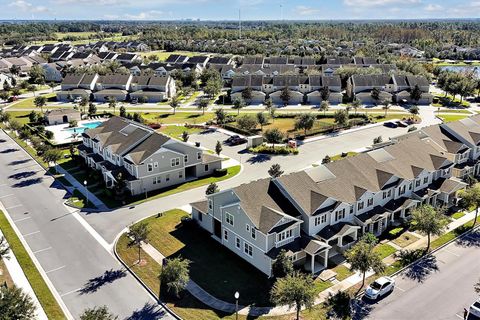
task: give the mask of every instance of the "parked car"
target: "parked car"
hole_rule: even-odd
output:
[[[385,122],[384,125],[386,127],[393,128],[397,128],[398,126],[396,123],[392,122]]]
[[[241,137],[238,135],[233,135],[231,136],[225,140],[225,143],[230,145],[233,146],[242,144],[247,142],[247,140],[246,139]]]
[[[396,121],[395,124],[397,124],[398,127],[402,127],[403,128],[408,127],[408,124],[402,121]]]
[[[82,97],[76,97],[73,101],[74,103],[78,103],[82,102]]]
[[[130,102],[132,103],[130,104],[138,104],[138,99],[134,98],[133,99],[132,98]]]
[[[472,304],[469,309],[469,314],[473,315],[480,318],[480,298]]]
[[[372,300],[375,300],[385,295],[390,292],[394,290],[395,283],[394,279],[385,276],[379,278],[370,284],[365,291],[365,297],[366,297]]]

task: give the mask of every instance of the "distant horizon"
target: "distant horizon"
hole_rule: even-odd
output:
[[[0,21],[52,21],[56,20],[93,21],[181,21],[189,20],[214,21],[237,21],[240,13],[243,21],[346,21],[377,20],[410,20],[443,19],[475,19],[479,17],[471,17],[472,13],[480,12],[480,0],[474,0],[340,0],[334,1],[326,0],[191,0],[84,0],[7,0],[0,3]]]

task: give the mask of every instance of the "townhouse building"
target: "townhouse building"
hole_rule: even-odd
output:
[[[242,92],[247,89],[252,90],[252,98],[247,102],[254,103],[263,103],[267,97],[271,98],[274,104],[284,104],[281,98],[282,92],[287,87],[290,92],[290,97],[289,104],[298,104],[306,102],[315,105],[321,104],[322,98],[321,91],[325,86],[329,91],[329,97],[328,99],[330,103],[340,103],[343,97],[341,90],[341,79],[337,76],[332,76],[326,77],[318,75],[305,76],[291,75],[282,75],[270,77],[262,75],[248,75],[244,76],[237,76],[233,78],[231,95],[233,99],[242,97]]]
[[[101,172],[107,188],[113,188],[121,177],[126,184],[126,188],[132,196],[176,185],[202,177],[210,175],[216,170],[221,168],[221,158],[204,152],[203,150],[190,144],[185,143],[156,132],[147,126],[119,117],[112,117],[101,125],[95,128],[86,130],[83,134],[83,144],[78,147],[80,155],[89,167]]]
[[[478,176],[480,172],[480,114],[463,120],[429,127],[395,139],[389,145],[338,161],[272,179],[262,179],[208,196],[203,201],[192,203],[192,218],[216,240],[267,275],[271,277],[271,266],[280,251],[285,250],[295,264],[315,274],[327,267],[329,260],[336,260],[336,256],[344,254],[363,234],[369,232],[379,236],[391,226],[400,224],[409,219],[413,210],[420,205],[427,204],[448,209],[456,206],[459,200],[457,193],[468,185],[464,180],[469,175]]]

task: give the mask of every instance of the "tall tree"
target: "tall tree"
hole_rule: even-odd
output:
[[[113,109],[113,113],[115,114],[116,106],[117,106],[117,102],[115,98],[113,97],[109,97],[107,98],[108,106],[108,107]]]
[[[219,192],[220,191],[218,185],[215,183],[213,182],[209,184],[205,192],[206,195],[211,195]]]
[[[277,279],[271,291],[271,300],[277,305],[288,305],[290,308],[295,307],[296,311],[296,319],[300,320],[300,312],[302,307],[311,308],[314,303],[316,292],[312,277],[309,275],[303,274],[299,272],[292,273],[283,278]]]
[[[109,311],[107,306],[100,306],[102,307],[97,307],[85,309],[83,313],[80,316],[80,320],[116,320],[119,318],[118,317],[114,315]]]
[[[329,109],[329,102],[327,101],[322,101],[320,105],[320,110],[323,111],[324,116],[326,116],[326,113]]]
[[[167,292],[175,297],[179,298],[180,294],[186,287],[190,278],[189,275],[189,269],[190,261],[179,257],[172,259],[168,259],[165,265],[162,269],[161,273],[159,277],[160,278],[162,287],[166,288]]]
[[[416,106],[421,98],[422,93],[418,85],[415,85],[415,86],[410,93],[410,98],[415,102]]]
[[[233,102],[233,104],[232,109],[236,109],[237,111],[237,115],[239,115],[240,109],[244,108],[246,105],[246,104],[243,98],[236,98]]]
[[[295,121],[295,128],[296,130],[300,130],[300,129],[304,130],[304,134],[306,135],[308,130],[312,129],[315,123],[316,119],[316,118],[313,114],[309,113],[301,113],[303,114],[299,115]]]
[[[337,110],[334,114],[334,120],[336,124],[342,127],[344,127],[348,125],[348,116],[345,110]]]
[[[263,127],[267,124],[268,124],[268,119],[266,115],[262,112],[258,112],[256,116],[257,117],[257,121],[261,128],[261,131],[263,131]]]
[[[320,95],[323,103],[324,102],[328,102],[330,95],[330,90],[328,86],[325,86],[320,89]]]
[[[140,222],[136,224],[132,224],[129,228],[127,235],[131,240],[130,246],[136,246],[138,249],[138,263],[142,262],[141,261],[141,248],[142,242],[147,242],[148,240],[148,236],[150,231],[146,222]]]
[[[284,172],[281,168],[280,164],[274,164],[269,168],[268,173],[269,174],[271,178],[277,178],[281,176]]]
[[[222,144],[220,141],[217,141],[215,148],[215,152],[219,157],[223,149]]]
[[[272,144],[273,148],[275,148],[275,144],[281,143],[283,141],[284,137],[284,133],[277,128],[273,128],[265,131],[264,136],[264,137],[267,142],[268,143]]]
[[[216,122],[218,124],[223,124],[225,123],[227,118],[227,114],[224,110],[223,108],[220,108],[215,110]]]
[[[356,243],[353,247],[346,252],[346,258],[347,262],[351,264],[351,270],[360,272],[362,275],[362,284],[357,293],[364,287],[365,283],[365,277],[367,271],[372,270],[377,273],[381,273],[384,271],[385,267],[379,254],[373,250],[375,244],[367,238],[363,238]]]
[[[202,110],[202,114],[205,114],[205,110],[208,106],[209,104],[209,100],[204,98],[200,99],[198,107],[198,108]]]
[[[412,219],[411,223],[414,225],[417,230],[427,235],[427,246],[425,250],[425,254],[429,251],[431,242],[431,236],[436,235],[438,236],[442,234],[449,221],[448,217],[444,214],[442,210],[436,209],[429,205],[423,205],[413,210],[412,215]]]
[[[459,192],[459,196],[462,200],[461,201],[464,205],[465,209],[470,210],[468,209],[472,207],[475,208],[475,216],[472,227],[473,229],[475,226],[477,221],[478,213],[480,205],[480,183],[477,183],[472,186],[466,189],[467,190],[462,190]]]
[[[242,98],[247,102],[250,102],[252,98],[253,92],[252,88],[250,87],[248,87],[244,89],[241,94]]]
[[[124,117],[124,119],[127,115],[127,112],[125,106],[123,105],[121,105],[119,109],[119,115],[120,117]]]
[[[43,108],[46,104],[46,98],[43,96],[36,96],[34,100],[34,104],[37,108],[41,108],[41,112],[43,113]]]
[[[409,109],[409,111],[413,118],[414,118],[419,114],[419,110],[418,106],[414,106],[416,105],[412,106]]]
[[[189,135],[188,131],[183,131],[182,136],[182,140],[183,142],[187,142],[188,141],[190,136]]]
[[[372,89],[371,94],[372,99],[376,102],[374,103],[377,104],[380,98],[380,90],[376,87]]]
[[[291,92],[287,85],[282,90],[280,94],[280,98],[283,102],[285,107],[287,105],[288,105],[291,99]]]
[[[355,111],[355,115],[357,115],[357,112],[361,105],[361,101],[357,99],[354,99],[352,103],[352,107],[353,107]]]
[[[34,318],[35,312],[35,306],[31,298],[19,288],[14,285],[10,287],[5,286],[1,285],[0,288],[0,319],[30,320]]]
[[[277,256],[275,260],[272,264],[272,273],[275,278],[282,278],[288,275],[293,273],[294,269],[293,263],[292,259],[288,256],[286,250],[282,249]]]
[[[170,104],[170,106],[173,110],[173,114],[176,114],[176,109],[178,108],[179,104],[179,100],[177,95],[176,95],[172,97],[169,106]]]

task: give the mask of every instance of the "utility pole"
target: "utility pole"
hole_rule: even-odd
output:
[[[241,8],[239,8],[239,39],[243,38],[242,37],[242,30],[241,15]]]

